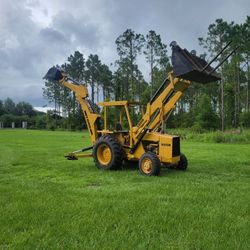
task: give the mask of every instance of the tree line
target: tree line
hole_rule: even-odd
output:
[[[33,128],[46,129],[47,127],[46,119],[46,114],[35,110],[31,104],[26,102],[21,102],[15,103],[12,99],[8,98],[4,99],[6,100],[0,100],[0,122],[2,122],[4,127],[11,127],[13,122],[15,123],[15,127],[20,128],[22,127],[22,122],[27,122],[29,128]]]
[[[166,46],[162,41],[160,35],[157,35],[155,31],[150,31],[145,37],[128,28],[124,33],[119,36],[115,41],[119,58],[114,63],[116,69],[113,73],[107,65],[102,63],[98,55],[90,54],[86,60],[81,52],[75,51],[73,55],[70,55],[65,63],[61,65],[57,65],[73,78],[80,82],[88,83],[90,91],[90,98],[92,102],[99,102],[100,98],[107,101],[112,99],[119,100],[137,100],[146,102],[158,86],[159,79],[162,80],[163,72],[171,68],[167,54]],[[73,93],[63,87],[59,84],[46,80],[43,92],[44,97],[50,102],[54,104],[55,113],[59,115],[63,114],[68,117],[68,127],[71,128],[79,127],[82,122],[82,113]],[[147,61],[150,65],[151,75],[151,82],[147,83],[144,79],[143,75],[137,64],[137,59],[138,55],[143,53]]]
[[[199,44],[204,53],[202,55],[208,61],[216,54],[231,40],[229,50],[239,46],[237,50],[223,65],[218,71],[222,78],[220,82],[204,85],[196,83],[192,83],[172,114],[167,124],[168,127],[192,127],[196,129],[222,129],[242,126],[250,126],[249,95],[249,69],[250,47],[250,17],[247,16],[245,22],[240,24],[233,22],[228,22],[222,19],[218,19],[213,23],[208,26],[207,33],[205,37],[198,38]],[[126,29],[115,41],[117,53],[117,60],[111,64],[114,71],[107,65],[102,62],[97,54],[91,54],[86,58],[81,52],[77,51],[70,55],[65,63],[59,66],[73,78],[88,85],[92,102],[103,100],[137,100],[146,104],[167,75],[168,72],[172,70],[169,58],[166,44],[162,41],[161,36],[152,30],[145,35],[137,33],[130,29]],[[59,116],[64,115],[67,119],[66,127],[72,129],[81,127],[84,122],[80,108],[73,93],[58,84],[52,82],[46,81],[43,91],[44,97],[50,102],[54,104],[54,113]],[[146,81],[138,64],[138,59],[139,55],[148,63],[150,70],[149,81]],[[218,64],[226,55],[224,51],[221,57],[217,59]]]

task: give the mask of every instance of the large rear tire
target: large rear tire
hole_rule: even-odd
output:
[[[161,164],[159,159],[155,153],[151,152],[145,152],[141,157],[139,161],[139,170],[142,175],[151,176],[155,176],[160,174],[160,170]]]
[[[96,166],[100,169],[105,170],[109,170],[116,169],[120,167],[121,167],[123,158],[123,151],[121,146],[119,142],[114,138],[108,135],[105,135],[98,138],[93,148],[93,155]]]

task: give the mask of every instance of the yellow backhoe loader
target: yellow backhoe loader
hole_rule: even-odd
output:
[[[98,103],[102,108],[103,117],[98,112],[95,105],[88,99],[88,92],[87,85],[76,81],[56,67],[52,67],[47,73],[44,78],[51,81],[57,81],[74,92],[76,97],[80,104],[89,132],[92,144],[88,147],[71,153],[67,155],[68,159],[77,159],[83,157],[93,157],[97,167],[104,170],[121,168],[123,161],[137,161],[140,173],[148,176],[159,175],[161,166],[174,166],[178,169],[183,170],[187,169],[188,163],[187,158],[180,152],[180,137],[164,133],[165,123],[180,98],[193,81],[205,84],[214,81],[220,80],[219,76],[215,71],[228,57],[228,56],[216,67],[212,69],[211,64],[230,44],[226,45],[218,55],[209,63],[195,55],[194,51],[190,53],[185,49],[181,49],[175,42],[171,42],[173,71],[169,73],[160,87],[148,103],[145,112],[137,124],[133,124],[130,113],[130,107],[140,103],[126,101],[112,101]],[[119,112],[116,127],[111,130],[108,124],[107,113],[111,107],[115,107]],[[91,149],[93,153],[85,153]],[[229,56],[233,53],[232,51]]]

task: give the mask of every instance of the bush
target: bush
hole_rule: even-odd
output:
[[[225,134],[219,131],[217,131],[211,134],[211,141],[214,142],[218,143],[229,142],[226,138]],[[209,136],[207,137],[209,138]],[[209,139],[207,140],[209,141]]]
[[[198,102],[196,109],[196,113],[195,120],[196,118],[196,123],[198,123],[201,128],[210,130],[212,129],[213,130],[217,128],[218,124],[218,117],[216,113],[213,109],[211,102],[211,98],[206,94],[202,94],[199,99]]]
[[[45,115],[43,116],[37,116],[35,122],[35,128],[40,129],[46,129],[46,117]]]
[[[200,133],[204,132],[204,130],[199,123],[195,122],[193,126],[191,128],[191,132],[200,134]]]
[[[203,130],[199,133],[195,132],[193,128],[189,129],[173,129],[167,130],[167,133],[175,135],[179,135],[183,140],[187,140],[204,142],[225,143],[250,143],[250,130],[244,130],[243,132],[229,131],[223,132],[219,131],[211,132]],[[199,129],[199,127],[198,127],[194,129]]]
[[[13,115],[9,114],[5,114],[0,117],[0,121],[3,122],[5,128],[6,127],[11,127],[12,122],[16,122],[16,117]]]
[[[240,118],[240,124],[244,127],[250,127],[250,111],[245,112],[241,113]]]
[[[21,116],[17,116],[10,114],[5,114],[1,116],[0,117],[0,121],[3,122],[5,128],[11,128],[12,126],[12,122],[16,123],[15,124],[16,129],[17,128],[21,128],[22,126],[22,122],[24,121],[29,122],[30,118],[26,115]]]

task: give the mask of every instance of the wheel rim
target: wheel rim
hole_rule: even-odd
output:
[[[141,168],[143,172],[147,174],[151,173],[153,168],[152,165],[152,161],[150,159],[146,158],[142,160],[141,164]]]
[[[112,158],[112,154],[110,148],[109,149],[108,145],[102,144],[104,145],[100,145],[97,150],[97,157],[99,162],[103,165],[108,165],[110,162]]]

